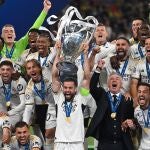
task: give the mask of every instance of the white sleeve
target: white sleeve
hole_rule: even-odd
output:
[[[25,110],[23,114],[23,121],[25,121],[28,125],[30,123],[31,113],[32,115],[34,104],[34,98],[32,88],[30,88],[29,83],[28,85],[25,92]]]
[[[134,78],[139,79],[140,77],[140,63],[141,65],[140,61],[137,65],[137,67],[136,65],[132,72],[132,78]]]
[[[133,44],[130,48],[130,54],[131,58],[135,59],[137,57],[135,57],[137,46],[137,44]]]
[[[61,97],[62,94],[63,96],[62,91],[60,91],[56,93],[52,92],[53,97],[56,105],[57,103],[58,102],[60,97]]]
[[[9,115],[15,115],[15,114],[20,112],[20,111],[24,110],[25,106],[25,96],[26,82],[23,78],[20,78],[17,85],[17,90],[19,94],[20,104],[13,109],[9,111],[8,112]]]
[[[115,72],[111,65],[110,61],[110,57],[107,57],[105,60],[105,66],[107,73],[107,75],[112,74],[110,73]]]
[[[30,121],[33,110],[33,105],[26,105],[25,108],[25,110],[23,114],[23,121],[27,123],[28,124],[30,124]]]
[[[97,106],[95,101],[93,97],[92,97],[87,101],[87,105],[90,111],[90,117],[94,117],[93,116],[97,108]]]
[[[116,50],[115,49],[115,45],[113,44],[108,44],[110,45],[106,48],[105,46],[100,46],[100,51],[97,55],[96,53],[95,60],[95,61],[97,64],[99,60],[102,59],[107,58],[109,56],[113,56]]]

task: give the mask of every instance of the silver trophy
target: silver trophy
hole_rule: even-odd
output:
[[[98,23],[97,19],[92,16],[87,16],[87,17],[83,19],[79,12],[76,8],[71,6],[66,11],[64,15],[60,20],[58,24],[58,30],[56,38],[53,40],[61,40],[62,46],[62,54],[64,58],[64,61],[59,63],[57,66],[60,71],[61,74],[61,72],[65,73],[70,74],[70,73],[76,75],[77,71],[78,70],[76,65],[75,64],[75,60],[81,55],[82,51],[80,48],[82,43],[86,41],[86,42],[90,42],[93,36],[93,34]],[[55,18],[56,20],[56,16],[52,15],[54,16],[50,16],[47,20],[48,24],[51,25],[54,23],[51,18]]]

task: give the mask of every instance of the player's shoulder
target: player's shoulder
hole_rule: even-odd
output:
[[[37,61],[38,56],[38,52],[34,52],[36,53],[32,53],[27,56],[26,61],[33,59],[36,59]]]
[[[135,109],[135,113],[141,111],[140,105],[139,107],[138,105]]]
[[[133,44],[130,48],[131,50],[139,48],[138,47],[138,43]]]

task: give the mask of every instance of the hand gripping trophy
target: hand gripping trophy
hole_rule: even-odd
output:
[[[76,8],[71,6],[66,11],[64,15],[60,20],[59,22],[57,35],[55,39],[56,40],[60,40],[62,44],[62,54],[64,58],[64,61],[60,62],[59,63],[57,66],[60,72],[60,76],[62,76],[65,74],[69,75],[70,73],[73,77],[77,77],[77,71],[78,69],[75,63],[76,58],[82,53],[82,49],[80,49],[81,44],[86,41],[86,42],[90,42],[93,36],[93,34],[98,23],[97,19],[92,16],[87,16],[84,20]],[[47,19],[48,24],[51,25],[53,24],[52,18],[54,18],[54,14]]]

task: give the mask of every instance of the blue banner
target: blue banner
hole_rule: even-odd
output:
[[[34,22],[40,13],[43,8],[43,0],[5,0],[5,2],[1,5],[0,6],[0,31],[4,25],[7,24],[11,24],[15,27],[16,33],[16,40],[17,40],[21,37],[27,32]],[[48,16],[59,13],[68,3],[69,5],[70,0],[51,0],[52,6],[51,10],[49,11]],[[46,26],[46,21],[45,24]]]

